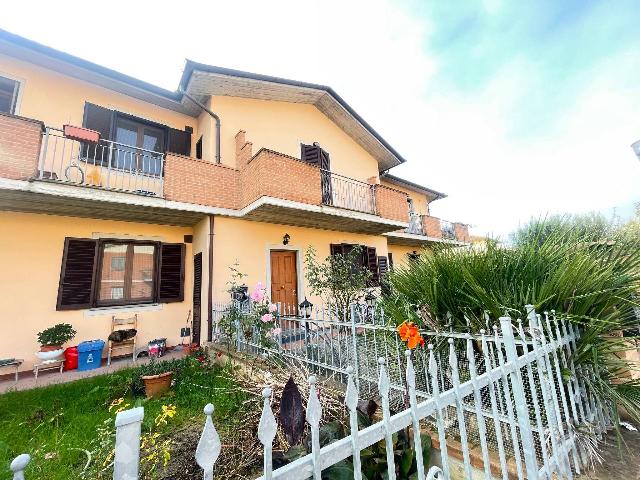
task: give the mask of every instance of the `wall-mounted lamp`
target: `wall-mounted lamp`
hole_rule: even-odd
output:
[[[286,234],[283,237],[283,245],[288,245],[291,237],[290,236],[288,233],[284,233]]]

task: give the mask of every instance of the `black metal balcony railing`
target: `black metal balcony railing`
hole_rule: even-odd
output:
[[[164,157],[163,153],[130,146],[111,141],[101,140],[96,144],[88,143],[65,137],[62,130],[47,127],[44,133],[38,169],[38,178],[42,180],[56,181],[83,186],[88,186],[152,196],[163,196],[163,181]]]
[[[321,170],[322,204],[376,215],[375,185],[370,184],[353,179],[325,170]]]

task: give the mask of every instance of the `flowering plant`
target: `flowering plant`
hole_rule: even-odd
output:
[[[397,327],[398,333],[402,341],[407,342],[407,346],[411,351],[419,345],[423,347],[425,342],[424,339],[420,333],[418,327],[413,323],[409,321],[405,321]]]
[[[258,282],[255,287],[250,296],[252,302],[252,306],[250,316],[253,320],[253,326],[259,333],[259,337],[258,341],[264,346],[271,347],[276,345],[278,336],[282,332],[278,325],[279,315],[277,305],[271,303],[266,295],[266,289],[262,282]]]

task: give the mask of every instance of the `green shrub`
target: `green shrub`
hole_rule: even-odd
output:
[[[559,316],[581,326],[581,338],[573,360],[578,364],[588,365],[595,373],[595,379],[585,379],[601,400],[612,406],[614,419],[617,415],[617,406],[621,405],[634,417],[640,421],[640,382],[628,380],[627,373],[637,367],[620,358],[619,353],[633,347],[617,333],[637,327],[638,321],[635,312],[640,284],[640,238],[618,234],[616,230],[607,228],[599,221],[580,223],[580,228],[576,227],[571,219],[554,219],[550,222],[536,221],[514,235],[514,244],[506,249],[490,241],[484,251],[437,249],[431,254],[421,255],[419,259],[395,270],[390,277],[392,291],[384,296],[385,312],[398,324],[408,319],[427,329],[443,328],[449,325],[455,330],[465,332],[470,328],[474,333],[486,327],[486,313],[494,322],[506,313],[514,319],[526,317],[525,304],[533,304],[538,312],[555,310]]]
[[[37,334],[38,342],[43,346],[56,346],[61,345],[74,338],[77,333],[70,324],[60,323],[46,329]]]

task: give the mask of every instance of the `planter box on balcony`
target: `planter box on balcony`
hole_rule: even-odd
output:
[[[80,127],[69,125],[64,125],[63,128],[65,137],[74,140],[90,143],[98,143],[100,139],[100,132]]]

